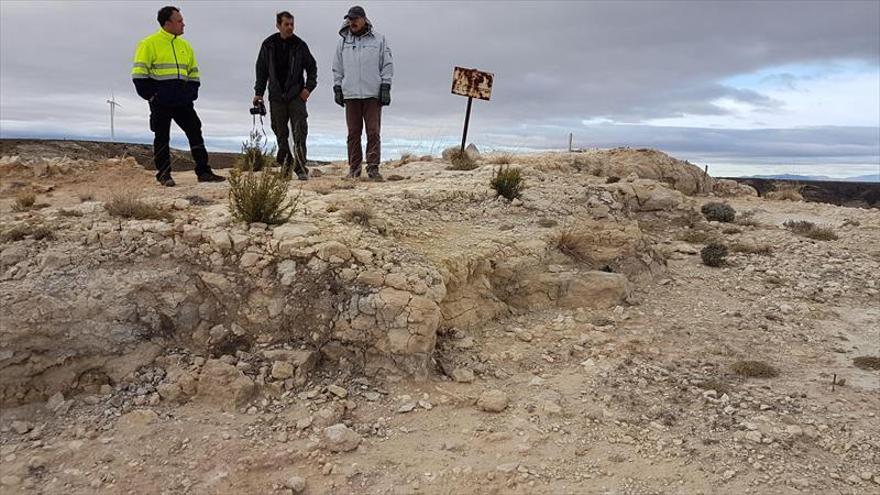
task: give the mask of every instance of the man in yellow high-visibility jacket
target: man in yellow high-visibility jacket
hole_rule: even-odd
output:
[[[193,49],[188,42],[181,38],[185,25],[181,13],[176,7],[166,6],[159,10],[157,19],[161,27],[157,32],[140,41],[136,50],[131,75],[138,94],[150,103],[150,128],[154,133],[154,162],[157,170],[156,177],[160,184],[170,187],[176,185],[171,176],[170,151],[169,147],[171,121],[175,121],[187,136],[195,166],[195,172],[199,182],[224,182],[224,177],[214,174],[208,164],[208,157],[201,130],[201,122],[192,103],[197,99],[200,82],[199,71]]]

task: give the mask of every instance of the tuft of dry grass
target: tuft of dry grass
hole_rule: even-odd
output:
[[[85,215],[82,211],[70,209],[62,209],[58,212],[60,216],[65,217],[82,217]]]
[[[495,165],[507,165],[512,163],[514,156],[512,153],[505,152],[503,153],[498,153],[494,154],[489,158],[488,163]]]
[[[773,254],[773,249],[771,245],[761,243],[755,244],[743,242],[738,243],[734,243],[730,245],[730,250],[737,253],[761,255],[766,256]]]
[[[36,196],[31,192],[25,192],[17,196],[12,206],[12,211],[19,212],[27,211],[34,207],[36,200]]]
[[[592,240],[589,234],[585,231],[578,229],[572,225],[567,225],[562,228],[551,237],[551,245],[559,251],[574,260],[579,262],[588,263],[592,261],[591,252]]]
[[[735,374],[749,378],[771,378],[779,375],[779,371],[774,367],[762,361],[757,361],[748,360],[744,361],[739,361],[732,364],[731,369]]]
[[[880,370],[880,356],[861,356],[853,359],[853,363],[856,367],[867,370]]]
[[[756,227],[761,225],[754,217],[757,211],[753,210],[748,210],[746,211],[738,212],[734,221],[735,224],[743,226],[751,226]]]
[[[363,205],[359,205],[355,206],[349,207],[342,211],[342,218],[351,223],[363,226],[367,226],[374,217],[375,216],[373,211],[370,207]]]
[[[398,162],[398,166],[401,166],[411,162],[415,161],[416,159],[415,155],[411,153],[403,153],[400,158]]]
[[[0,241],[5,243],[10,242],[14,242],[22,240],[30,236],[37,240],[50,240],[54,239],[54,231],[46,226],[39,224],[36,225],[28,223],[13,226],[0,234]]]
[[[767,192],[764,196],[765,198],[773,200],[803,201],[803,197],[801,193],[804,187],[804,186],[796,184],[782,184],[773,191]]]
[[[449,160],[451,164],[447,169],[452,170],[467,171],[476,169],[478,166],[476,162],[465,152],[464,152],[459,149],[455,149],[450,152],[449,156]]]
[[[169,221],[173,220],[173,215],[169,212],[163,210],[154,205],[145,202],[129,193],[123,192],[117,192],[112,195],[109,201],[104,204],[105,210],[112,216],[129,219],[146,220],[158,220]]]
[[[782,224],[794,233],[805,237],[817,240],[826,241],[837,240],[838,236],[831,227],[825,226],[819,226],[811,222],[803,220],[787,220]]]
[[[719,237],[717,233],[709,230],[695,229],[684,230],[678,237],[679,240],[692,244],[706,244],[719,241]]]
[[[331,193],[335,188],[332,184],[326,183],[311,183],[309,189],[318,194],[323,195],[327,195]]]

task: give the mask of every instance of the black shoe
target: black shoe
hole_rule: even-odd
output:
[[[301,181],[307,181],[308,179],[308,174],[306,173],[297,173],[297,179]]]
[[[176,183],[170,176],[158,179],[158,182],[163,186],[168,187],[172,187],[176,186]]]
[[[377,171],[379,170],[371,170],[369,171],[368,172],[368,177],[370,181],[377,182],[384,182],[384,177]]]
[[[226,180],[226,178],[222,176],[215,174],[211,171],[197,176],[199,182],[222,182]]]
[[[347,179],[356,179],[360,178],[361,174],[361,169],[356,169],[358,170],[350,170],[348,174],[344,177]]]

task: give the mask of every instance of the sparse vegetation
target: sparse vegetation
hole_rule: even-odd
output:
[[[498,195],[510,200],[520,197],[522,191],[524,187],[521,171],[517,168],[511,168],[508,166],[501,166],[493,175],[490,185],[496,191]]]
[[[41,224],[24,223],[16,225],[0,233],[0,241],[5,243],[10,242],[14,242],[22,240],[30,236],[37,240],[50,240],[54,239],[54,231],[51,229]]]
[[[236,166],[229,176],[229,206],[233,216],[237,220],[249,223],[259,222],[269,224],[284,224],[296,211],[299,205],[301,190],[293,198],[288,198],[288,180],[282,173],[271,170],[268,166],[269,153],[262,142],[262,136],[256,133],[251,133],[250,140],[242,144],[242,153]],[[264,168],[260,173],[255,171]]]
[[[12,206],[12,211],[19,212],[26,211],[34,207],[36,201],[36,197],[32,192],[27,192],[21,194],[17,196]]]
[[[777,369],[770,365],[762,361],[753,361],[747,360],[745,361],[739,361],[732,364],[731,369],[735,374],[749,378],[770,378],[778,376],[779,373]]]
[[[590,236],[584,231],[579,229],[572,225],[567,225],[554,234],[551,240],[551,245],[564,254],[576,261],[581,262],[590,262],[591,240]]]
[[[856,367],[867,370],[880,370],[880,356],[860,356],[853,359],[853,363]]]
[[[837,240],[838,236],[831,227],[825,226],[819,226],[810,221],[800,220],[786,220],[783,224],[785,227],[794,233],[811,239],[825,241]]]
[[[754,217],[757,211],[753,210],[746,210],[737,214],[734,221],[737,225],[746,226],[751,226],[756,227],[760,225],[760,224]]]
[[[711,202],[703,205],[701,209],[701,212],[708,221],[716,221],[726,223],[733,222],[736,215],[735,209],[726,203],[715,202]]]
[[[83,212],[78,210],[68,209],[62,209],[58,212],[60,216],[65,217],[80,217],[84,216]]]
[[[449,156],[449,160],[451,164],[447,169],[452,170],[467,171],[476,169],[478,166],[476,162],[465,152],[464,152],[459,149],[455,149],[450,152]]]
[[[497,153],[492,155],[488,160],[490,164],[499,165],[507,165],[512,163],[514,157],[512,153],[503,152],[505,153]]]
[[[112,195],[109,201],[104,204],[105,210],[112,216],[129,219],[146,220],[160,220],[169,221],[174,218],[169,212],[165,211],[154,205],[145,202],[130,192],[117,192]]]
[[[374,218],[374,212],[370,207],[363,205],[356,205],[343,210],[342,214],[342,218],[351,223],[363,226],[369,225],[371,219]]]
[[[712,267],[719,267],[725,263],[728,252],[728,248],[722,244],[713,242],[703,248],[700,253],[703,264]]]
[[[416,160],[416,156],[411,153],[403,153],[400,158],[398,162],[398,166],[401,166],[414,161]]]
[[[765,194],[765,198],[773,200],[803,201],[803,197],[801,193],[804,187],[804,186],[797,184],[780,184],[776,189]]]
[[[689,229],[684,231],[678,236],[679,240],[693,244],[706,244],[719,241],[719,235],[714,231],[695,228],[693,229]]]
[[[742,243],[734,243],[729,247],[732,252],[748,254],[753,254],[765,256],[773,254],[773,248],[767,244],[753,244],[744,242]]]

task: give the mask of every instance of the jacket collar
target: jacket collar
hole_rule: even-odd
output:
[[[157,34],[164,39],[168,40],[172,40],[177,38],[178,36],[172,34],[166,31],[162,28],[160,27]]]

